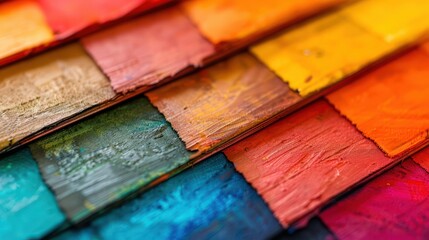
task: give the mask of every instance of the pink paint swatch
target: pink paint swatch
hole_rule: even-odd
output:
[[[334,205],[322,213],[321,217],[324,222],[334,233],[340,239],[427,239],[429,235],[429,174],[410,159],[399,165],[370,182],[349,196]]]
[[[342,117],[325,101],[319,101],[272,125],[229,148],[224,152],[237,168],[265,200],[281,223],[285,227],[302,217],[316,210],[329,200],[351,187],[372,173],[392,163],[393,159],[385,157],[375,144],[365,138],[346,120]]]
[[[429,147],[426,148],[417,153],[412,156],[413,160],[418,163],[418,164],[429,172]]]
[[[124,16],[132,12],[139,12],[156,7],[172,0],[129,0],[125,1],[121,0],[110,0],[108,1],[102,0],[37,0],[44,11],[49,24],[53,29],[58,37],[62,39],[80,31],[95,24],[99,24],[111,21]]]
[[[151,86],[168,77],[172,77],[189,66],[200,66],[205,58],[215,53],[214,46],[202,37],[197,30],[182,12],[175,8],[170,8],[126,23],[110,29],[92,35],[83,39],[83,44],[86,49],[93,57],[97,63],[110,78],[113,88],[118,92],[125,92],[133,90],[138,87],[147,86]]]

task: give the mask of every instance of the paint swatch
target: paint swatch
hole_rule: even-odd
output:
[[[280,230],[280,226],[264,202],[227,160],[223,155],[218,154],[174,177],[145,193],[141,196],[93,221],[89,226],[78,230],[67,232],[58,238],[60,239],[167,239],[266,239]]]
[[[429,70],[427,67],[429,63],[429,54],[422,48],[418,48],[404,55],[360,78],[356,81],[327,96],[329,101],[357,126],[366,136],[372,139],[390,156],[399,156],[404,155],[423,145],[427,142],[427,132],[429,128],[429,108],[426,107],[429,102],[429,84],[426,83],[429,76]]]
[[[201,152],[205,152],[238,135],[260,123],[299,101],[300,97],[295,94],[272,73],[249,54],[240,54],[216,65],[147,93],[151,102],[163,113],[189,149]]]
[[[30,145],[34,157],[39,164],[46,183],[52,188],[60,205],[72,222],[77,222],[149,184],[152,181],[175,169],[189,160],[190,153],[186,151],[185,147],[176,134],[160,113],[155,110],[145,98],[137,98],[132,101],[90,118],[40,140]]]
[[[102,24],[116,19],[122,17],[139,8],[141,12],[144,9],[149,9],[170,1],[168,0],[129,0],[125,2],[121,0],[111,0],[107,1],[99,0],[64,0],[60,1],[54,0],[37,0],[43,9],[49,23],[55,32],[57,37],[61,39],[67,37],[96,24]]]
[[[103,70],[109,78],[115,91],[123,93],[139,87],[151,87],[168,77],[172,77],[188,67],[196,67],[201,66],[204,58],[214,54],[214,47],[200,35],[198,31],[181,11],[176,8],[170,8],[120,25],[92,35],[83,39],[84,46]]]
[[[254,1],[240,0],[191,0],[183,2],[182,6],[189,16],[195,23],[203,34],[214,44],[235,41],[253,36],[283,25],[287,24],[310,15],[327,8],[346,1],[342,0],[317,0],[305,1],[293,0],[289,1],[279,0]]]
[[[40,238],[61,224],[65,219],[56,202],[52,194],[43,182],[36,164],[32,158],[29,150],[25,148],[16,152],[3,156],[0,160],[0,235],[8,239],[33,239]]]
[[[225,150],[227,157],[261,195],[285,228],[295,221],[319,208],[328,201],[371,174],[392,163],[392,159],[387,158],[371,141],[363,137],[348,121],[343,118],[328,104],[324,101],[319,101],[270,126]]]
[[[30,135],[52,124],[56,123],[97,104],[101,103],[114,97],[114,93],[111,88],[108,81],[78,44],[73,44],[21,62],[0,69],[0,127],[0,149],[5,148]]]
[[[45,44],[53,40],[54,36],[45,19],[43,13],[36,2],[32,1],[9,1],[0,4],[0,59],[25,51],[37,46]]]
[[[424,20],[429,13],[429,7],[422,7],[419,0],[404,1],[396,0],[388,0],[374,1],[368,0],[355,3],[333,13],[314,20],[253,47],[252,52],[284,80],[289,83],[291,88],[297,91],[303,96],[317,92],[351,75],[373,63],[391,54],[417,39],[424,34],[425,30],[429,30],[429,22]],[[388,7],[389,14],[384,13]],[[411,31],[415,26],[416,30]]]
[[[402,163],[386,173],[375,179],[325,211],[321,215],[322,219],[339,239],[423,239],[427,237],[429,233],[429,226],[427,221],[429,209],[429,174],[415,163],[410,160]]]

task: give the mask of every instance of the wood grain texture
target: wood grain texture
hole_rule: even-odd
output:
[[[59,239],[164,239],[266,239],[280,231],[281,227],[259,195],[248,185],[241,175],[235,171],[233,166],[222,154],[218,154],[153,188],[131,201],[91,222],[88,227],[69,231],[59,237]]]
[[[281,223],[285,227],[302,217],[316,210],[333,198],[369,175],[391,163],[392,159],[388,158],[369,140],[363,137],[347,120],[343,118],[325,101],[319,101],[268,127],[225,150],[227,157],[252,185],[265,200]]]
[[[174,169],[188,162],[190,154],[175,132],[156,109],[144,98],[138,98],[126,103],[48,136],[30,145],[34,157],[39,164],[41,171],[46,182],[53,190],[60,205],[72,222],[78,222],[133,193],[154,180],[159,178]]]
[[[24,148],[18,151],[5,155],[0,158],[0,236],[7,239],[39,239],[60,225],[65,221],[65,217],[55,200],[53,195],[48,187],[43,181],[36,163],[32,158],[31,154],[28,148]]]
[[[151,102],[163,113],[184,142],[189,150],[204,152],[234,137],[260,123],[299,101],[300,97],[289,89],[282,81],[249,54],[240,54],[216,65],[147,93]]]
[[[420,47],[398,58],[362,77],[356,81],[327,96],[329,101],[334,104],[337,109],[354,123],[363,134],[372,139],[390,156],[401,156],[426,143],[428,139],[429,121],[429,108],[426,107],[429,103],[429,85],[427,81],[429,77],[429,54]]]
[[[84,47],[92,56],[109,78],[115,91],[123,93],[134,90],[135,88],[155,85],[165,78],[174,76],[181,71],[190,66],[197,67],[202,65],[202,60],[214,53],[214,46],[202,37],[198,31],[187,18],[179,9],[173,7],[169,9],[165,9],[159,12],[139,18],[95,34],[88,36],[82,40]]]
[[[94,105],[99,104],[114,97],[114,93],[107,80],[97,67],[78,44],[73,44],[24,61],[0,69],[0,126],[0,149],[5,148],[19,140],[48,126],[80,112]]]
[[[375,34],[352,21],[347,15],[338,10],[328,15],[313,20],[295,28],[284,32],[277,36],[252,47],[251,51],[263,62],[271,69],[277,73],[284,81],[288,82],[291,88],[299,92],[303,97],[323,89],[366,67],[380,58],[386,56],[400,46],[398,45],[390,44]],[[382,17],[379,21],[385,21]]]
[[[9,1],[0,4],[0,59],[4,58],[9,56],[49,42],[53,40],[54,36],[44,17],[43,13],[36,1]]]
[[[86,28],[91,27],[97,24],[102,24],[122,17],[134,11],[141,11],[155,7],[170,1],[171,0],[130,0],[126,1],[118,0],[111,0],[107,1],[101,0],[64,0],[60,1],[54,0],[37,0],[42,8],[49,24],[55,32],[57,38],[62,39],[77,33]]]
[[[404,162],[370,182],[364,186],[326,210],[321,214],[321,218],[339,239],[426,239],[429,235],[428,215],[429,211],[429,174],[415,163],[410,160]]]
[[[226,42],[234,41],[251,36],[269,29],[274,28],[293,21],[303,16],[308,16],[328,7],[344,2],[344,0],[318,0],[304,1],[294,0],[290,1],[278,0],[253,1],[241,0],[190,0],[183,2],[182,6],[189,16],[208,39],[215,44]]]

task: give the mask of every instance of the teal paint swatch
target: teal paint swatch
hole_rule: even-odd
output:
[[[28,149],[29,148],[25,148],[16,152],[8,154],[0,159],[0,235],[2,239],[29,239],[40,238],[57,227],[65,221],[65,217],[59,208],[53,195],[42,180],[39,170]]]
[[[39,164],[41,171],[46,182],[53,190],[60,205],[72,222],[78,222],[147,185],[152,181],[188,162],[191,153],[187,151],[183,143],[165,119],[149,102],[146,98],[142,97],[130,101],[85,120],[46,137],[30,145],[34,157]]]
[[[234,168],[232,164],[227,160],[223,154],[218,154],[188,169],[174,177],[142,194],[138,197],[120,207],[113,210],[93,221],[86,227],[76,230],[70,230],[57,238],[61,239],[125,239],[130,240],[139,239],[265,239],[272,236],[281,231],[281,227],[265,203],[256,192]]]

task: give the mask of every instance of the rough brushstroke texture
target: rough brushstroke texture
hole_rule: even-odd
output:
[[[334,197],[369,175],[392,162],[392,159],[387,158],[371,141],[363,137],[348,121],[343,118],[327,103],[323,101],[319,101],[302,110],[255,134],[225,150],[225,153],[235,166],[256,189],[261,194],[283,226],[286,227],[299,218],[315,210]]]
[[[120,0],[111,0],[107,1],[103,0],[64,0],[60,1],[56,0],[37,0],[41,6],[46,16],[48,22],[55,32],[57,37],[61,39],[73,35],[86,28],[91,27],[97,24],[102,24],[122,17],[134,11],[137,12],[153,8],[162,4],[169,2],[171,0],[130,0],[126,1]]]
[[[110,86],[108,81],[78,44],[73,44],[0,69],[0,127],[0,149],[5,148],[21,139],[46,127],[92,106],[101,103],[114,97],[114,93]]]
[[[291,22],[304,16],[308,16],[328,7],[344,2],[344,0],[310,0],[308,1],[294,0],[287,1],[281,0],[250,1],[246,0],[190,0],[183,2],[182,6],[189,16],[195,23],[204,35],[212,42],[216,44],[242,39]]]
[[[176,8],[170,8],[123,24],[113,28],[92,35],[83,39],[84,46],[94,58],[97,63],[109,77],[113,87],[118,92],[126,92],[142,86],[152,86],[158,83],[167,77],[171,77],[190,66],[198,67],[202,64],[202,60],[210,55],[214,54],[214,47],[200,35],[198,31],[181,11]]]
[[[375,1],[368,0],[364,1],[357,1],[357,3],[350,6],[351,7],[344,8],[343,12],[352,20],[364,28],[376,34],[389,43],[396,43],[407,42],[414,39],[429,30],[429,21],[427,21],[427,17],[429,14],[429,1],[413,0],[409,0],[405,1],[401,0],[379,0]],[[389,14],[385,14],[387,9]]]
[[[413,155],[412,154],[412,159],[427,171],[429,172],[429,149],[427,146],[426,148],[417,153]]]
[[[174,131],[159,112],[151,106],[146,98],[139,98],[132,101],[83,121],[75,125],[49,136],[30,145],[33,155],[40,166],[44,178],[54,191],[61,207],[72,221],[76,222],[112,203],[137,190],[188,161],[190,155]]]
[[[375,179],[344,199],[340,201],[322,213],[321,218],[339,239],[427,239],[429,235],[429,223],[427,220],[429,216],[429,174],[410,159],[409,161],[404,162],[388,172]]]
[[[7,57],[12,55],[52,41],[54,37],[52,32],[45,20],[42,12],[38,5],[33,1],[9,1],[0,4],[0,59]]]
[[[190,239],[266,239],[281,230],[280,226],[264,202],[227,160],[222,154],[218,154],[193,167],[146,192],[141,196],[93,221],[89,226],[82,229],[67,232],[58,239]]]
[[[354,123],[363,134],[372,139],[390,156],[401,156],[427,142],[429,126],[429,108],[427,107],[429,103],[429,86],[428,82],[429,74],[429,54],[421,48],[418,48],[373,71],[354,82],[327,96],[329,101],[334,104],[337,109]]]
[[[153,104],[163,113],[189,149],[203,152],[234,137],[287,108],[300,100],[299,96],[293,92],[277,77],[249,54],[240,54],[230,59],[192,75],[171,83],[146,94]]]
[[[26,148],[4,156],[0,160],[0,235],[4,239],[34,239],[43,237],[44,235],[55,228],[62,223],[65,219],[56,202],[54,197],[42,180],[37,166],[32,158],[29,150]]]
[[[382,57],[393,51],[397,46],[388,43],[378,36],[363,28],[352,21],[344,14],[339,11],[335,12],[307,23],[292,30],[289,30],[274,38],[270,39],[252,47],[252,52],[271,69],[277,73],[284,81],[288,82],[291,88],[297,91],[303,96],[319,91],[362,69]]]

